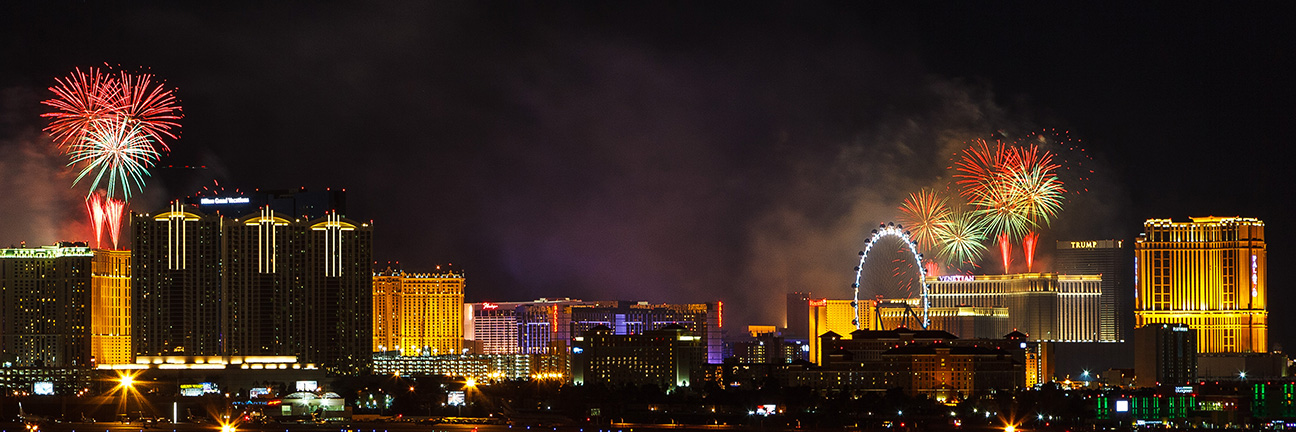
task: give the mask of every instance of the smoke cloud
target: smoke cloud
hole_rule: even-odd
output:
[[[0,144],[0,197],[4,203],[0,209],[0,244],[5,247],[14,246],[25,240],[29,248],[52,244],[59,241],[89,241],[92,231],[84,220],[84,189],[71,187],[75,174],[66,165],[66,158],[58,153],[52,141],[30,119],[38,116],[36,107],[40,105],[35,93],[29,89],[7,88],[0,91]]]

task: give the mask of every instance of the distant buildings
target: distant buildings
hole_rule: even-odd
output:
[[[426,356],[452,354],[460,354],[464,337],[463,318],[464,277],[463,272],[409,273],[389,270],[373,275],[373,352],[394,351],[406,356]]]
[[[304,362],[321,364],[332,373],[349,374],[368,372],[372,357],[372,226],[330,212],[308,220],[263,207],[253,214],[227,215],[217,210],[225,198],[232,206],[239,197],[224,197],[205,205],[215,213],[205,213],[194,206],[174,202],[167,211],[156,214],[133,214],[132,305],[133,342],[135,355],[247,355],[296,355]]]
[[[472,378],[480,381],[491,380],[564,379],[569,375],[567,362],[554,362],[549,356],[536,354],[455,354],[402,356],[395,352],[381,352],[374,355],[374,373],[378,375],[421,376],[446,376]]]
[[[863,392],[899,388],[911,395],[923,395],[940,402],[949,403],[966,399],[977,393],[999,389],[1017,389],[1040,383],[1039,377],[1047,375],[1047,361],[1044,357],[1041,344],[1025,340],[1027,336],[1017,331],[996,339],[960,339],[945,331],[899,329],[886,331],[858,330],[846,335],[828,332],[820,336],[821,365],[791,365],[786,372],[786,385],[806,387],[823,392]]]
[[[709,363],[721,363],[723,347],[722,327],[723,323],[723,302],[684,304],[654,304],[647,302],[636,302],[619,301],[577,305],[571,308],[571,335],[576,336],[600,326],[606,326],[613,335],[644,334],[649,331],[662,329],[672,325],[679,326],[692,333],[699,341],[705,354],[703,361]]]
[[[1063,275],[1100,275],[1102,280],[1099,313],[1099,324],[1098,337],[1099,341],[1120,341],[1130,339],[1133,330],[1134,302],[1132,285],[1134,262],[1131,250],[1124,240],[1084,240],[1082,241],[1057,241],[1054,268],[1056,272]]]
[[[1229,217],[1197,217],[1188,222],[1175,222],[1169,219],[1150,219],[1145,222],[1144,231],[1135,241],[1136,263],[1136,325],[1140,327],[1150,324],[1186,324],[1197,331],[1197,353],[1263,353],[1268,351],[1267,317],[1267,254],[1263,222],[1253,218]]]
[[[487,302],[463,304],[463,322],[465,345],[471,346],[470,351],[476,354],[558,354],[567,352],[570,346],[572,326],[572,308],[577,305],[592,305],[597,303],[566,298],[556,299],[543,299],[527,302]]]
[[[1006,308],[1008,313],[1008,326],[1025,333],[1034,341],[1089,342],[1100,340],[1099,314],[1102,278],[1097,275],[1062,275],[1050,273],[1028,273],[1007,275],[947,276],[930,276],[925,279],[929,287],[929,299],[933,308],[944,308],[968,306],[982,308]]]

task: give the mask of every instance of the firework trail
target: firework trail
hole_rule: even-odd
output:
[[[940,242],[938,233],[948,221],[951,211],[946,198],[937,195],[935,191],[929,188],[923,188],[919,192],[911,194],[902,204],[900,208],[901,212],[900,221],[903,225],[907,226],[919,244],[919,249],[923,251],[934,251]]]
[[[1032,232],[1023,237],[1023,246],[1027,267],[1027,273],[1032,271],[1035,249],[1038,241],[1038,233]]]
[[[106,216],[104,212],[103,199],[99,194],[92,194],[86,201],[87,210],[95,235],[95,241],[96,247],[99,247],[99,243],[102,236],[103,226]]]
[[[1012,244],[1008,233],[1002,233],[997,236],[996,240],[1000,249],[1005,274],[1008,274],[1011,262],[1012,261],[1011,256]]]
[[[107,221],[110,237],[115,248],[118,244],[121,224],[121,217],[125,210],[126,201],[109,198],[104,203],[104,215]]]

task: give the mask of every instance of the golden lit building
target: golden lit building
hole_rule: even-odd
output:
[[[1006,308],[1008,327],[1026,333],[1031,341],[1095,342],[1100,340],[1100,321],[1101,275],[1061,275],[1053,273],[1026,273],[1003,275],[974,275],[927,276],[925,280],[929,287],[929,296],[932,311],[966,307],[980,308],[987,325],[1003,325],[994,323],[997,312],[992,308]]]
[[[809,327],[810,361],[817,364],[821,363],[819,358],[820,346],[819,336],[831,331],[841,335],[847,335],[858,329],[856,322],[857,317],[855,309],[851,304],[852,300],[841,300],[815,299],[809,301]],[[870,317],[873,313],[870,302],[862,302],[861,315]],[[868,320],[862,320],[867,324]]]
[[[1263,222],[1254,218],[1230,217],[1199,217],[1187,222],[1175,222],[1169,219],[1150,219],[1145,222],[1145,231],[1135,241],[1136,288],[1135,309],[1136,327],[1152,324],[1186,324],[1197,331],[1197,349],[1199,353],[1267,353],[1267,264]]]
[[[463,311],[464,277],[462,272],[447,271],[439,273],[419,274],[388,270],[374,275],[373,286],[373,348],[374,352],[387,351],[397,351],[406,356],[420,356],[455,354],[460,353],[464,334],[462,315]]]
[[[99,365],[131,364],[134,360],[131,344],[131,252],[127,250],[94,249],[91,267],[91,354]]]

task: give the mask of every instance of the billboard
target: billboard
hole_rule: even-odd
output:
[[[464,406],[466,400],[464,391],[449,391],[447,397],[447,405],[452,406]]]
[[[54,386],[53,382],[44,381],[42,382],[37,382],[33,384],[33,394],[38,395],[54,395]]]
[[[319,390],[318,381],[296,381],[295,385],[296,391],[314,392]]]
[[[202,384],[180,384],[180,392],[181,396],[190,397],[197,397],[203,395],[203,388]]]

